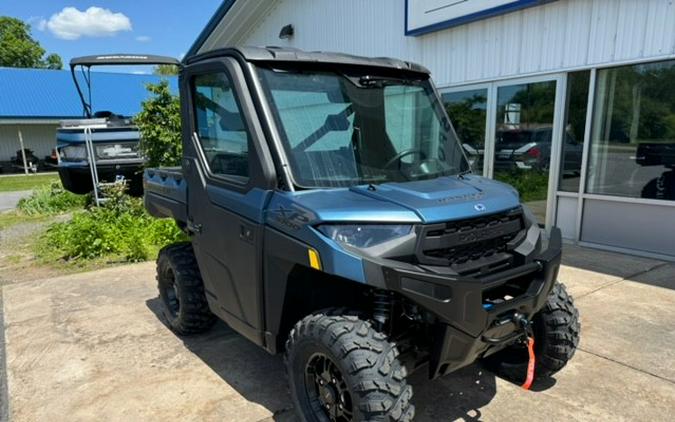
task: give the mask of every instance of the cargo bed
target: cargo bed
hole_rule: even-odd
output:
[[[160,218],[172,218],[179,223],[187,223],[187,185],[183,177],[182,171],[180,167],[170,167],[166,168],[150,168],[145,170],[144,175],[144,196],[145,206],[149,213],[154,216]]]

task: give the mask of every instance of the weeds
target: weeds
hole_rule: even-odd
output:
[[[63,260],[70,262],[81,260],[91,260],[104,257],[114,261],[137,262],[154,258],[161,247],[169,243],[184,239],[184,235],[172,220],[160,220],[151,217],[145,210],[141,199],[128,196],[124,193],[123,188],[113,187],[104,194],[108,200],[100,207],[91,207],[81,212],[75,213],[70,221],[52,224],[39,240],[37,247],[37,256],[50,261]]]
[[[87,196],[79,195],[74,194],[65,190],[59,182],[53,182],[47,185],[36,188],[28,198],[21,199],[17,206],[19,212],[29,216],[46,215],[53,215],[79,208],[83,208],[89,201]]]

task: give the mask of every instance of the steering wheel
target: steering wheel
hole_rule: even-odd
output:
[[[397,162],[399,163],[399,169],[401,162],[402,158],[411,155],[419,155],[422,159],[426,159],[426,153],[419,149],[413,148],[401,151],[392,158],[384,165],[384,169],[387,169]]]

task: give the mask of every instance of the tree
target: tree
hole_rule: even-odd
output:
[[[37,41],[32,38],[29,25],[18,19],[5,16],[0,16],[0,66],[7,67],[62,69],[62,62],[60,57],[56,54],[51,54],[44,59],[45,51]]]
[[[156,66],[155,66],[153,70],[153,74],[161,76],[173,76],[178,75],[179,71],[178,67],[174,65],[166,64],[160,64]]]
[[[142,103],[142,110],[134,119],[141,132],[141,140],[140,147],[148,161],[146,166],[153,167],[179,165],[182,157],[181,128],[180,105],[179,97],[170,93],[168,81],[164,80],[157,84],[148,84],[147,89],[152,93],[152,97]]]
[[[61,58],[59,55],[52,53],[47,56],[44,61],[45,67],[49,69],[54,69],[58,70],[63,68],[63,63]]]

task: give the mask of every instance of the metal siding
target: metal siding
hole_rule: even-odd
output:
[[[664,255],[675,256],[675,244],[672,240],[675,236],[675,225],[666,223],[672,221],[673,215],[673,207],[660,205],[629,203],[592,199],[584,199],[584,206],[581,241],[617,247],[635,249]]]
[[[404,32],[404,0],[378,0],[277,0],[272,7],[240,0],[236,3],[246,4],[251,12],[244,21],[250,30],[235,39],[239,44],[288,46],[311,50],[331,50],[371,56],[389,56],[420,62],[431,70],[438,85],[454,85],[481,80],[610,63],[614,61],[664,57],[675,53],[675,7],[671,0],[561,0],[511,13],[416,37],[405,37]],[[292,40],[279,40],[278,34],[281,27],[289,23],[295,26],[295,35]]]
[[[41,160],[46,156],[50,154],[56,143],[55,138],[56,129],[58,125],[52,124],[42,125],[32,124],[30,125],[0,125],[0,162],[8,161],[16,155],[16,151],[20,149],[18,130],[21,130],[25,148],[33,150],[36,156]]]

